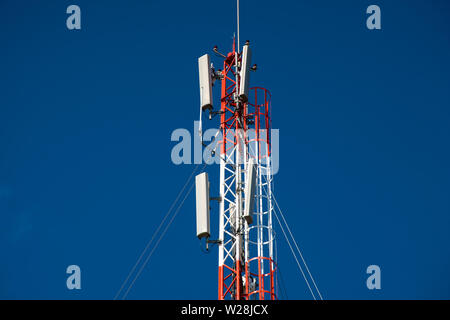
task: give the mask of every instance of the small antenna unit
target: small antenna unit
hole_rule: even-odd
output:
[[[245,188],[245,200],[244,213],[243,217],[247,222],[248,224],[252,224],[253,222],[254,200],[255,196],[256,181],[257,167],[253,158],[250,158],[248,162],[247,169],[247,174]]]
[[[196,176],[195,180],[196,190],[196,214],[197,234],[198,239],[205,237],[209,238],[210,234],[210,208],[209,185],[208,174],[205,172]]]
[[[242,58],[240,74],[241,79],[240,82],[239,93],[239,97],[242,102],[248,102],[249,82],[250,75],[251,65],[250,67],[251,61],[251,50],[249,46],[249,41],[246,41],[246,42],[243,48],[242,54]]]
[[[212,89],[212,75],[210,57],[207,53],[198,59],[199,76],[200,92],[200,104],[202,112],[207,109],[213,110]]]

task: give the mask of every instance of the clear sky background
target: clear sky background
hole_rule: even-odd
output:
[[[235,1],[161,1],[115,0],[32,1],[0,0],[0,299],[112,299],[194,167],[171,163],[171,132],[179,127],[193,131],[193,120],[197,120],[199,99],[197,58],[217,45],[223,52],[230,48],[235,25]],[[241,40],[250,39],[258,71],[252,74],[251,84],[266,87],[272,92],[273,127],[280,129],[280,169],[274,180],[276,196],[325,299],[450,299],[450,125],[450,2],[445,0],[421,1],[349,1],[259,1],[241,0]],[[195,205],[192,193],[127,298],[134,299],[217,299],[217,250],[203,255],[195,235]],[[286,243],[278,231],[279,262],[288,299],[311,299]],[[70,32],[66,27],[66,8],[73,3],[81,6],[82,30]],[[66,287],[66,268],[73,263],[81,267],[83,289],[70,291]],[[381,7],[382,30],[371,31],[366,28],[366,8],[373,3]],[[371,291],[366,288],[366,268],[373,263],[381,267],[381,290]],[[218,193],[217,165],[206,167],[212,178],[212,193]],[[212,225],[213,236],[217,235],[218,225]],[[216,127],[218,122],[209,122],[207,127]]]

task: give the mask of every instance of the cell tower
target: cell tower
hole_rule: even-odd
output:
[[[232,50],[226,55],[219,52],[217,46],[212,51],[223,59],[223,69],[216,71],[210,61],[210,56],[206,54],[199,58],[199,72],[201,105],[200,118],[203,111],[209,111],[210,120],[215,115],[220,115],[219,137],[216,146],[220,151],[220,170],[219,197],[210,199],[210,184],[207,173],[201,173],[196,178],[197,236],[201,239],[206,237],[206,247],[210,243],[216,243],[218,247],[218,300],[230,299],[237,300],[254,300],[277,299],[276,290],[276,275],[277,267],[274,255],[275,250],[274,233],[272,226],[272,188],[270,131],[271,127],[271,96],[268,90],[260,87],[249,87],[250,73],[256,70],[256,65],[251,66],[251,51],[249,41],[245,43],[240,53],[234,38]],[[219,234],[217,240],[210,240],[210,224],[209,213],[211,200],[219,200]],[[220,110],[214,112],[212,88],[214,81],[220,81],[221,87]]]

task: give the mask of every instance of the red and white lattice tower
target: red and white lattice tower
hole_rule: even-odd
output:
[[[274,234],[272,226],[272,188],[270,132],[271,124],[270,111],[271,96],[268,90],[258,87],[249,88],[245,96],[241,94],[241,87],[248,78],[244,80],[243,60],[246,56],[238,52],[234,41],[232,50],[224,57],[223,70],[218,72],[221,81],[220,120],[221,139],[218,143],[220,150],[220,189],[218,283],[218,300],[230,299],[237,300],[252,300],[276,299],[276,263],[274,257]],[[256,169],[256,179],[254,187],[254,198],[251,202],[253,215],[250,219],[245,215],[246,193],[251,178],[249,176],[250,166]],[[244,46],[243,52],[249,51],[248,42]]]

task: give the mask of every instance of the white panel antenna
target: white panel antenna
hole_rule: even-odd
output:
[[[212,75],[210,57],[208,54],[206,54],[198,58],[199,75],[200,95],[200,102],[201,110],[205,110],[208,109],[213,110],[212,89]]]
[[[256,182],[257,166],[253,158],[250,158],[248,162],[247,169],[247,173],[245,189],[245,195],[244,218],[250,225],[253,221],[254,199],[255,197]]]
[[[248,101],[249,83],[250,74],[251,54],[251,50],[247,41],[246,43],[243,47],[242,56],[241,68],[240,73],[240,80],[239,97],[241,101],[246,102]]]
[[[205,237],[209,238],[210,234],[210,206],[209,185],[208,174],[205,172],[196,176],[195,180],[196,188],[196,214],[197,234],[198,239]]]

